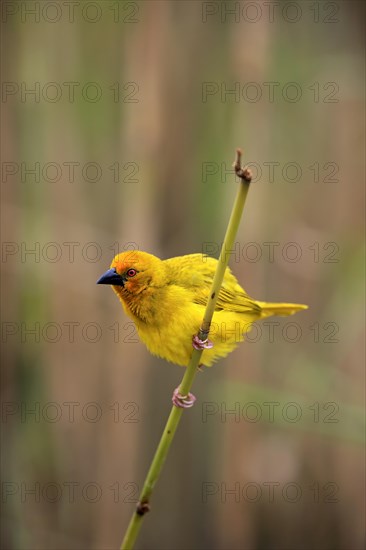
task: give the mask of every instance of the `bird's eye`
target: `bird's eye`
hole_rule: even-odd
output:
[[[134,269],[129,269],[127,272],[127,276],[130,277],[134,277],[137,273],[138,272]]]

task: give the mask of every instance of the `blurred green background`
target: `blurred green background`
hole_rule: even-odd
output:
[[[3,2],[2,25],[2,242],[2,501],[3,549],[118,549],[171,405],[171,393],[181,380],[183,369],[148,355],[110,288],[95,285],[117,251],[138,248],[163,258],[208,250],[217,256],[237,187],[231,169],[235,148],[241,146],[255,173],[230,266],[249,294],[259,300],[307,303],[310,309],[291,318],[271,318],[250,333],[251,339],[214,367],[196,376],[197,404],[183,418],[136,547],[145,550],[361,549],[364,544],[364,286],[363,234],[364,224],[364,95],[363,2],[149,2]]]

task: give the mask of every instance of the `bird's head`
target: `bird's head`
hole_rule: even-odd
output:
[[[120,298],[125,301],[129,298],[136,297],[141,293],[149,288],[159,287],[163,285],[164,277],[163,262],[158,258],[148,253],[136,250],[132,250],[117,255],[113,260],[109,269],[98,279],[97,284],[107,284],[112,285],[113,289]]]

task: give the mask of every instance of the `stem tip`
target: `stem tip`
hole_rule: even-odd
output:
[[[242,168],[241,163],[242,154],[242,150],[238,147],[236,150],[236,157],[233,166],[235,170],[236,175],[241,179],[248,183],[250,183],[252,178],[252,173],[250,169],[248,168]]]

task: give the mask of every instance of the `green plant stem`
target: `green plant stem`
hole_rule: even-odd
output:
[[[239,225],[248,191],[251,178],[250,171],[241,168],[241,151],[237,149],[237,154],[234,166],[236,173],[241,179],[238,191],[226,232],[205,312],[202,324],[197,336],[202,341],[207,340],[216,303]],[[181,418],[184,409],[173,405],[158,446],[151,464],[142,490],[137,508],[131,519],[121,545],[121,550],[132,550],[140,529],[145,513],[149,511],[149,503],[152,492],[162,469]],[[192,386],[203,350],[193,349],[191,358],[179,388],[179,393],[183,396],[187,396]]]

